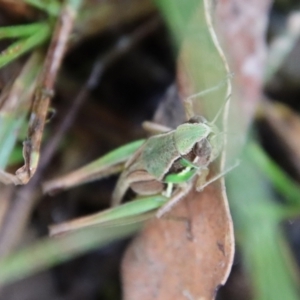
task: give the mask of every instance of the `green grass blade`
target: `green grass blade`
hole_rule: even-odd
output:
[[[57,15],[58,17],[61,7],[61,5],[59,1],[53,0],[24,0],[22,1],[33,6],[41,10],[46,12],[48,15],[56,17]]]
[[[0,150],[0,169],[4,170],[8,163],[12,150],[13,149],[17,139],[19,130],[24,124],[26,114],[24,113],[22,114],[18,114],[17,118],[14,113],[9,116],[2,116],[0,113],[0,145],[1,143]]]
[[[253,287],[255,300],[263,300],[267,299],[278,300],[284,299],[295,300],[299,298],[295,274],[293,259],[279,227],[281,220],[281,206],[274,201],[272,192],[261,172],[259,172],[259,167],[253,159],[251,155],[243,156],[241,165],[227,176],[227,183],[229,200],[234,222],[236,235],[243,254],[247,272],[249,273]]]
[[[106,245],[118,239],[124,238],[129,236],[136,232],[142,225],[142,222],[139,223],[129,224],[125,226],[106,228],[102,230],[96,227],[88,228],[70,234],[55,238],[47,238],[38,241],[25,249],[13,253],[0,261],[0,285],[7,284],[35,273],[64,262],[89,251]]]
[[[279,192],[284,196],[286,201],[290,204],[295,204],[299,206],[300,204],[300,188],[298,184],[293,180],[278,166],[269,158],[259,145],[253,142],[248,145],[247,151],[251,158],[256,164],[261,172],[268,178]]]
[[[38,52],[34,52],[28,60],[7,94],[7,97],[0,112],[0,169],[4,169],[7,165],[12,153],[17,154],[13,150],[17,139],[19,136],[21,130],[24,126],[27,112],[30,106],[30,102],[38,74],[42,65],[42,55]],[[15,155],[15,159],[17,157],[22,158],[22,147],[18,147],[19,154]]]
[[[206,13],[203,1],[188,0],[184,1],[164,0],[156,0],[157,5],[163,15],[165,20],[169,26],[176,42],[181,46],[181,56],[180,58],[181,66],[180,70],[188,73],[190,87],[189,92],[195,94],[212,88],[216,86],[222,81],[228,78],[228,72],[222,58],[217,49],[206,21]],[[201,96],[201,101],[193,101],[193,107],[194,113],[199,114],[205,112],[205,116],[211,121],[226,98],[228,84],[225,84],[213,92],[215,93],[207,93]],[[185,96],[193,96],[191,94]]]
[[[23,161],[22,146],[15,146],[15,143],[14,146],[11,152],[10,153],[9,160],[7,165],[14,165],[22,163]]]
[[[145,140],[141,139],[127,144],[116,149],[112,151],[100,158],[90,163],[86,166],[85,165],[84,170],[88,172],[93,171],[100,170],[98,169],[106,168],[112,165],[120,163],[125,161],[128,160],[137,149],[143,144]],[[80,169],[83,170],[83,168]]]
[[[43,27],[41,24],[38,31],[30,37],[19,40],[14,43],[0,53],[0,67],[2,67],[6,65],[31,49],[40,45],[44,42],[50,37],[51,29],[50,25],[45,23],[44,22]]]
[[[92,226],[97,225],[99,229],[102,228],[102,225],[109,226],[114,226],[118,225],[135,222],[135,217],[140,215],[157,209],[167,202],[169,198],[159,195],[155,195],[157,196],[152,196],[141,198],[135,200],[121,205],[95,214],[59,224],[50,227],[50,234],[53,235],[71,231],[79,229],[83,227]]]
[[[0,39],[11,38],[17,38],[26,37],[30,36],[34,34],[38,31],[40,30],[40,28],[45,26],[45,23],[35,23],[31,24],[21,25],[14,26],[10,26],[0,27]]]
[[[287,246],[282,232],[278,227],[278,223],[271,222],[267,220],[263,222],[256,220],[256,224],[252,227],[251,231],[247,232],[247,236],[243,239],[244,247],[243,245],[246,266],[250,273],[254,290],[255,300],[261,300],[270,299],[274,300],[285,299],[293,300],[299,299],[297,288],[297,279],[294,275],[294,271],[291,267],[291,254],[287,250]]]
[[[61,10],[61,4],[59,1],[55,0],[23,0],[24,2],[33,6],[41,10],[46,12],[47,14],[51,16],[56,17],[58,16]],[[68,0],[64,2],[67,2],[69,6],[73,8],[74,10],[78,10],[78,9],[82,3],[82,0]]]
[[[182,40],[185,36],[188,22],[190,21],[192,16],[201,3],[199,1],[189,0],[185,1],[163,0],[155,0],[156,3],[168,24],[175,39],[177,43],[181,43]]]

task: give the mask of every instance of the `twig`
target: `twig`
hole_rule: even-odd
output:
[[[139,42],[146,37],[157,28],[160,23],[159,18],[154,18],[141,26],[128,37],[124,37],[118,41],[114,48],[104,55],[99,57],[95,63],[88,79],[73,102],[73,104],[68,113],[58,126],[58,130],[45,146],[41,156],[40,163],[35,175],[27,185],[19,189],[15,196],[15,200],[10,209],[6,219],[5,226],[0,234],[0,256],[7,254],[18,242],[25,228],[32,210],[37,200],[36,189],[45,170],[49,164],[60,142],[74,121],[84,101],[88,98],[89,94],[99,83],[105,70],[112,64],[135,46]]]
[[[23,154],[25,162],[24,166],[17,170],[16,175],[22,184],[27,183],[34,174],[36,170],[39,160],[39,155],[42,137],[49,106],[53,93],[54,84],[66,49],[68,40],[73,27],[76,14],[76,7],[71,0],[62,8],[60,16],[58,19],[51,43],[48,50],[42,72],[40,75],[36,90],[33,98],[32,111],[29,122],[28,137],[23,146]]]
[[[104,71],[108,69],[108,67],[114,63],[126,53],[137,45],[136,44],[147,36],[157,28],[159,24],[159,18],[154,18],[141,26],[130,35],[121,37],[116,44],[113,49],[108,52],[108,53],[97,58],[89,77],[76,98],[71,109],[58,127],[59,127],[55,135],[54,135],[46,146],[43,152],[43,158],[38,169],[44,169],[49,163],[58,145],[73,123],[80,108],[84,102],[88,97],[90,92],[98,85],[102,78]]]
[[[64,55],[67,46],[68,38],[73,28],[76,12],[74,4],[69,0],[62,10],[55,29],[46,57],[42,73],[40,75],[34,96],[28,132],[28,139],[24,142],[23,153],[25,161],[25,165],[16,172],[17,177],[21,183],[26,183],[32,177],[36,170],[39,159],[39,154],[42,136],[46,118],[51,97],[53,93],[53,89],[56,77]],[[23,232],[23,227],[27,222],[30,213],[35,202],[34,191],[37,184],[36,180],[25,187],[18,190],[16,199],[11,206],[6,218],[0,238],[0,255],[5,255],[18,241]]]

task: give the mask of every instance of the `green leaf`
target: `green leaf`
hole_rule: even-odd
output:
[[[102,230],[96,227],[88,228],[70,234],[55,238],[46,238],[38,241],[22,250],[13,253],[1,260],[0,261],[0,285],[7,284],[28,276],[32,274],[71,259],[86,252],[108,244],[118,239],[128,237],[137,231],[141,226],[143,222],[136,222],[138,223],[124,225],[119,227],[112,227]]]
[[[268,299],[277,300],[286,299],[293,300],[299,299],[295,266],[296,266],[281,229],[280,225],[282,214],[285,208],[278,204],[274,198],[271,188],[261,172],[259,171],[260,167],[249,153],[253,154],[253,144],[247,145],[246,152],[247,155],[243,155],[241,165],[227,176],[228,198],[230,202],[230,206],[234,221],[235,231],[242,254],[246,269],[250,276],[254,292],[254,300],[264,300]]]
[[[7,48],[0,53],[0,67],[2,67],[6,65],[14,60],[23,54],[36,47],[44,43],[50,36],[51,31],[51,27],[50,25],[45,23],[41,23],[38,30],[32,35],[30,37],[21,39],[15,42]]]
[[[45,23],[32,23],[34,24],[29,24],[12,26],[0,27],[0,39],[11,38],[16,38],[27,37],[32,35],[38,32],[39,30],[45,26]]]
[[[99,230],[104,227],[109,226],[119,226],[123,224],[132,223],[138,222],[141,215],[158,209],[169,200],[166,197],[161,195],[154,195],[148,197],[138,198],[133,201],[117,206],[113,208],[102,211],[88,216],[58,224],[50,226],[50,234],[54,235],[72,231],[80,229],[84,227],[98,226]]]
[[[256,143],[253,142],[248,145],[247,149],[248,155],[250,155],[252,160],[255,162],[259,169],[272,183],[278,191],[284,196],[286,201],[290,204],[300,205],[300,189],[299,185],[282,170],[275,162],[270,159],[260,146]]]
[[[50,15],[56,17],[54,16],[58,16],[61,8],[61,5],[59,1],[53,0],[23,0],[24,2],[33,6],[43,11],[44,11]]]

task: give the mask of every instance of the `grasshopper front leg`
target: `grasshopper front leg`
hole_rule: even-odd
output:
[[[156,214],[157,218],[160,218],[169,211],[183,198],[189,193],[193,186],[193,181],[188,181],[190,182],[183,182],[179,184],[175,191],[173,195],[165,205],[160,208]],[[209,173],[209,169],[207,167],[203,167],[203,168],[197,170],[198,176],[196,180],[195,186],[197,191],[202,191],[206,186],[220,178],[220,176],[215,177],[211,180],[207,182],[206,180]],[[191,175],[196,170],[191,170]],[[222,176],[224,175],[223,173]]]
[[[172,209],[182,198],[186,196],[193,186],[193,182],[188,182],[184,183],[183,181],[178,187],[174,194],[165,205],[160,208],[156,214],[157,217],[159,218]],[[225,175],[232,170],[238,166],[240,162],[238,160],[234,165],[207,181],[207,177],[209,173],[209,168],[205,167],[200,170],[198,170],[198,177],[196,181],[195,187],[197,192],[200,192],[204,190],[207,186],[223,177]]]
[[[186,183],[177,187],[175,191],[171,197],[166,204],[165,204],[157,211],[156,216],[157,218],[161,218],[162,216],[168,212],[180,201],[188,194],[192,187],[192,184]]]

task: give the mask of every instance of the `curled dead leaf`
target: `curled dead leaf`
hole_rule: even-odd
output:
[[[192,191],[173,209],[167,215],[160,219],[155,219],[147,225],[143,232],[136,238],[127,251],[123,261],[122,272],[124,296],[124,300],[147,299],[187,299],[191,300],[206,299],[214,299],[218,288],[225,283],[230,272],[234,254],[234,239],[233,226],[225,191],[224,180],[222,179],[209,185],[201,192]],[[200,5],[197,12],[191,22],[191,30],[187,32],[178,63],[178,77],[181,94],[186,97],[212,87],[220,80],[224,80],[229,73],[227,63],[217,40],[211,24],[209,4],[207,0],[204,6]],[[227,89],[218,89],[211,99],[201,99],[194,107],[196,113],[204,108],[209,117],[214,116],[225,100],[225,95],[231,95],[231,85],[227,79]],[[220,171],[220,164],[224,165],[224,152],[217,168]],[[194,34],[194,28],[198,28],[201,33],[201,37]],[[211,172],[210,177],[214,177],[219,172]],[[155,120],[159,123],[165,122],[167,120]],[[225,111],[224,120],[227,116],[227,107]],[[212,99],[218,100],[213,103]]]
[[[188,299],[192,300],[201,299],[214,299],[219,286],[224,284],[230,272],[234,253],[234,244],[233,227],[225,192],[223,179],[210,185],[202,192],[191,191],[185,199],[180,203],[166,216],[160,219],[155,219],[148,224],[142,233],[135,240],[127,250],[122,266],[124,296],[124,300],[146,299]]]

